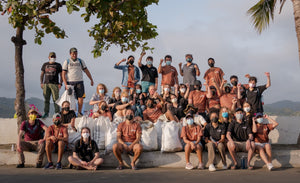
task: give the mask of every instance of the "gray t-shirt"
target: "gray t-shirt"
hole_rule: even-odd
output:
[[[90,100],[91,101],[100,101],[101,100],[99,94],[96,93],[95,92]],[[97,112],[99,108],[98,105],[99,104],[94,104],[93,107],[93,112]],[[107,95],[104,96],[104,101],[108,104],[110,99],[111,98]]]
[[[196,72],[195,65],[197,65],[193,63],[189,66],[186,65],[188,64],[184,64],[183,69],[183,82],[184,84],[188,84],[193,85],[195,80],[196,80]]]
[[[81,59],[80,58],[81,62],[77,59],[74,61],[71,59],[68,59],[64,61],[62,69],[65,71],[67,71],[67,81],[70,82],[76,82],[83,81],[83,75],[82,71],[87,68],[85,62]],[[68,61],[68,60],[69,60],[69,64]]]

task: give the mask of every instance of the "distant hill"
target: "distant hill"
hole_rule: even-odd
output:
[[[280,101],[270,104],[268,104],[264,105],[264,111],[270,115],[287,116],[300,116],[300,102],[295,102],[287,100],[282,100],[284,101]],[[0,118],[11,118],[13,117],[15,112],[14,107],[14,101],[15,99],[10,98],[0,97]],[[26,103],[29,104],[34,104],[39,110],[43,115],[44,102],[42,99],[36,98],[28,98],[30,99],[26,99]],[[90,106],[87,101],[85,104],[85,110],[89,110],[93,108]],[[52,102],[50,105],[50,114],[54,114],[54,109],[53,104]]]
[[[0,118],[13,118],[14,114],[15,114],[14,103],[15,99],[11,98],[0,97]],[[34,104],[38,109],[41,114],[43,114],[44,108],[44,100],[37,98],[30,98],[25,100],[25,102],[28,104]],[[53,103],[50,103],[50,115],[54,113],[54,107]],[[88,110],[92,109],[92,105],[91,107],[88,103],[85,103],[85,110]]]

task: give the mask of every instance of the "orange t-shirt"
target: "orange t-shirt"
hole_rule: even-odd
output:
[[[217,96],[212,97],[214,98],[207,99],[208,101],[208,108],[210,108],[214,107],[218,105],[220,105],[220,98]]]
[[[166,65],[167,66],[163,66],[161,69],[162,73],[161,71],[162,76],[161,85],[167,85],[165,84],[172,86],[174,86],[176,82],[176,77],[177,79],[178,75],[176,68],[172,66]]]
[[[154,123],[156,122],[159,117],[163,114],[161,108],[156,107],[154,108],[147,108],[147,109],[143,111],[143,114],[144,120],[149,120]]]
[[[233,108],[232,107],[232,101],[235,97],[237,100],[237,95],[232,93],[225,93],[227,94],[223,94],[220,98],[220,103],[221,107],[227,107],[229,109]]]
[[[254,140],[255,142],[264,143],[268,143],[269,141],[269,140],[268,136],[270,131],[274,129],[273,126],[273,124],[264,124],[262,125],[257,125],[257,133],[254,134]]]
[[[128,65],[128,87],[133,88],[134,88],[134,83],[135,77],[134,76],[135,70],[134,66],[130,65],[129,67]]]
[[[191,128],[188,126],[184,126],[182,129],[181,134],[181,138],[187,137],[186,138],[188,139],[186,140],[193,141],[197,141],[198,137],[204,136],[203,135],[203,133],[201,129],[201,126],[197,125],[193,125]]]
[[[215,81],[218,85],[219,86],[221,86],[222,78],[223,80],[224,73],[221,68],[216,67],[208,69],[205,73],[204,78],[206,81],[208,85],[209,86],[213,85],[212,81],[213,77]]]
[[[198,112],[201,113],[205,112],[206,108],[206,100],[207,100],[206,96],[207,92],[205,91],[199,91],[195,90],[190,92],[188,100],[189,99],[190,100],[191,99],[192,101],[192,105],[193,103],[194,107],[197,107],[198,108]]]
[[[126,121],[121,123],[120,123],[117,128],[117,133],[121,133],[121,137],[124,142],[134,142],[136,140],[137,134],[142,134],[142,132],[140,124],[135,122],[128,124],[127,125]]]

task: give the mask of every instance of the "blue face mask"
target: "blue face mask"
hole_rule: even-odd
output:
[[[187,58],[186,61],[188,62],[192,62],[193,59],[191,58]]]
[[[187,124],[190,125],[192,125],[194,122],[193,118],[188,118],[187,120]]]
[[[171,61],[166,61],[166,65],[171,65]]]
[[[148,60],[147,61],[147,65],[152,65],[154,63],[152,61]]]
[[[228,118],[229,116],[228,112],[223,112],[222,115],[223,118]]]
[[[136,91],[137,94],[140,94],[141,92],[140,88],[139,90],[138,88]]]
[[[125,103],[127,102],[127,98],[126,97],[122,97],[121,100],[124,104]]]
[[[99,89],[99,93],[102,94],[104,94],[105,90],[103,89]]]
[[[242,120],[243,118],[243,114],[236,114],[236,119],[238,120]]]
[[[258,121],[256,122],[260,124],[263,123],[263,118],[259,118],[255,120]]]

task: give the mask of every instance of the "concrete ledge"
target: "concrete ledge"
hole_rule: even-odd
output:
[[[181,168],[185,166],[185,156],[184,152],[168,153],[163,153],[159,151],[154,151],[152,152],[143,152],[143,153],[138,161],[137,166],[141,168],[160,167],[177,168]],[[288,149],[285,148],[273,150],[273,160],[272,162],[275,167],[300,167],[300,149]],[[17,152],[6,149],[0,149],[0,165],[14,165],[18,163],[18,156]],[[110,153],[104,154],[104,152],[101,152],[104,159],[103,167],[117,167],[118,163],[112,152]],[[36,162],[36,152],[25,152],[25,166],[34,166]],[[266,166],[257,153],[251,161],[251,165],[253,165],[256,167],[261,167]],[[69,152],[66,152],[63,158],[62,163],[64,167],[67,167],[69,164],[66,158],[73,153]],[[198,160],[196,154],[192,153],[190,159],[194,166],[198,165]],[[123,154],[122,156],[124,160],[126,166],[130,165],[130,161],[132,158],[127,155]],[[216,155],[216,164],[218,168],[222,166],[219,155]],[[227,151],[227,165],[230,165],[232,162],[231,157]],[[205,164],[207,161],[207,153],[205,150],[203,153],[203,160]],[[238,158],[243,156],[247,156],[247,153],[237,153]],[[57,154],[54,153],[52,158],[55,163],[57,159]],[[44,159],[44,164],[47,162],[46,155]]]

